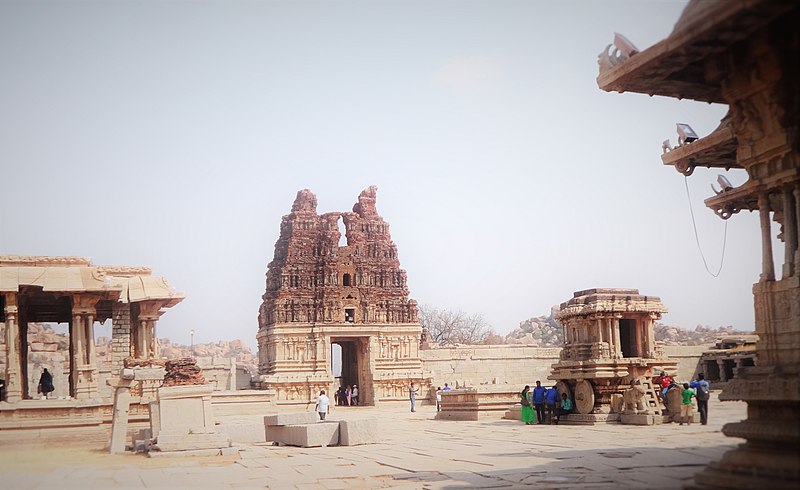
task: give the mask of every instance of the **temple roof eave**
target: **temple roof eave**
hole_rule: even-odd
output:
[[[664,153],[661,158],[664,165],[675,167],[677,171],[687,176],[692,174],[695,167],[722,168],[726,170],[733,168],[742,168],[737,162],[736,158],[737,146],[737,141],[730,126],[726,125],[708,135],[693,142],[682,145]]]
[[[733,215],[743,210],[753,211],[758,209],[758,193],[759,186],[753,181],[749,181],[741,186],[728,190],[723,191],[704,200],[705,205],[712,210],[723,219],[727,219]]]
[[[599,314],[616,314],[620,313],[639,314],[663,314],[669,312],[658,296],[641,295],[637,289],[607,288],[593,288],[575,292],[573,298],[560,305],[560,311],[556,313],[556,319],[563,319],[581,316],[587,316]]]
[[[0,256],[0,293],[16,293],[25,287],[38,287],[44,292],[66,294],[86,294],[99,295],[106,299],[127,303],[150,301],[160,301],[163,307],[172,307],[184,299],[184,294],[174,290],[163,277],[151,276],[151,269],[147,267],[109,266],[91,266],[89,259],[78,257],[23,256]]]
[[[604,91],[632,92],[676,98],[685,98],[712,103],[726,103],[720,82],[710,81],[706,75],[703,60],[712,55],[723,52],[732,44],[747,37],[754,31],[793,7],[792,2],[772,2],[768,0],[745,0],[737,2],[707,2],[702,15],[683,16],[670,36],[641,52],[635,52],[613,59],[609,64],[607,49],[600,56],[600,72],[597,78],[598,86]]]
[[[561,311],[555,315],[558,320],[576,317],[600,314],[615,314],[619,313],[636,314],[665,314],[669,310],[662,304],[658,304],[654,303],[646,305],[641,304],[631,305],[627,305],[623,303],[616,304],[576,305],[562,307]]]

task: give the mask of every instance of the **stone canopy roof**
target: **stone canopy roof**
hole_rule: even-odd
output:
[[[691,0],[670,36],[649,48],[640,52],[622,36],[617,35],[614,44],[607,47],[598,57],[599,69],[598,86],[605,91],[632,92],[719,103],[726,103],[722,93],[721,81],[724,67],[718,67],[719,74],[707,67],[705,61],[709,57],[727,50],[732,44],[745,39],[754,31],[784,13],[797,7],[797,0],[701,0]]]
[[[661,302],[660,297],[641,295],[638,289],[620,288],[595,288],[575,292],[573,298],[560,305],[560,311],[556,315],[557,320],[569,317],[587,315],[595,313],[630,312],[657,313],[663,314],[669,311]]]
[[[102,266],[92,266],[89,259],[77,257],[39,256],[25,256],[7,255],[0,257],[0,292],[17,292],[22,286],[39,286],[46,292],[81,293],[104,293],[118,301],[126,303],[157,299],[166,302],[165,306],[171,307],[183,300],[185,295],[174,290],[163,277],[151,275],[151,269],[146,267]]]

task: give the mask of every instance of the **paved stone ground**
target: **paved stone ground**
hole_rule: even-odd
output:
[[[427,488],[434,489],[535,487],[541,489],[649,488],[654,489],[680,488],[708,463],[742,441],[725,437],[720,431],[723,423],[745,419],[746,404],[738,402],[721,403],[712,399],[710,425],[679,426],[672,424],[650,427],[612,425],[590,426],[526,426],[516,421],[494,420],[475,422],[436,421],[434,407],[423,406],[415,413],[408,412],[406,406],[337,408],[329,417],[336,419],[368,416],[378,416],[384,434],[380,444],[350,447],[300,448],[254,445],[242,446],[240,457],[148,458],[141,455],[108,455],[95,443],[79,440],[46,447],[15,447],[5,440],[0,448],[0,481],[5,489],[82,488],[269,488],[324,489],[364,488]]]

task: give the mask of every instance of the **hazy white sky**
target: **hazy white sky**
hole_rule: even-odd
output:
[[[287,214],[298,189],[311,188],[319,198],[318,212],[349,210],[364,187],[378,185],[378,210],[388,222],[414,299],[423,304],[484,314],[498,333],[507,333],[528,317],[544,314],[578,290],[593,287],[637,287],[644,294],[660,296],[670,310],[663,322],[691,328],[698,324],[753,328],[752,285],[761,269],[757,213],[737,215],[729,221],[725,267],[716,280],[705,271],[695,244],[683,177],[660,161],[662,140],[675,137],[675,122],[687,122],[702,136],[715,129],[726,107],[633,94],[608,94],[596,88],[597,55],[619,31],[643,50],[668,35],[686,2],[392,1],[229,1],[0,2],[0,254],[87,256],[100,265],[148,265],[188,297],[160,320],[159,334],[188,345],[190,328],[196,331],[195,342],[240,338],[255,346],[257,314],[282,215]],[[703,205],[718,172],[699,170],[688,180],[702,244],[712,268],[720,262],[724,223]],[[734,186],[744,182],[746,175],[730,172]]]

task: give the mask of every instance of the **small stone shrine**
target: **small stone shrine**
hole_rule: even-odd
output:
[[[29,373],[28,353],[29,349],[28,324],[35,322],[65,323],[69,329],[69,397],[79,400],[98,400],[99,379],[95,350],[94,325],[112,319],[112,367],[117,375],[125,358],[146,359],[158,358],[157,323],[163,313],[183,300],[184,295],[172,289],[164,278],[152,275],[149,267],[95,266],[86,258],[77,257],[0,255],[0,320],[5,326],[5,373],[0,374],[5,381],[5,401],[13,403],[31,398],[29,377],[36,377],[40,373]]]
[[[167,361],[163,386],[157,390],[158,401],[150,403],[151,419],[151,434],[154,440],[150,456],[163,455],[187,456],[196,455],[232,454],[237,451],[231,448],[230,439],[224,434],[216,433],[211,401],[212,386],[206,383],[201,371],[196,365],[195,360],[187,358]]]
[[[259,376],[255,385],[277,391],[277,403],[309,403],[323,390],[329,393],[341,386],[358,385],[360,405],[375,405],[381,400],[407,400],[409,383],[414,380],[421,388],[419,399],[428,397],[429,383],[425,377],[419,351],[422,331],[416,302],[409,298],[405,271],[400,269],[396,246],[391,239],[388,225],[376,211],[376,187],[372,186],[361,192],[352,212],[334,212],[318,215],[316,196],[306,188],[298,192],[290,213],[283,217],[273,260],[268,267],[265,292],[259,312]],[[333,373],[334,344],[341,353],[341,374]],[[346,245],[340,246],[340,219],[345,229]]]
[[[619,420],[624,423],[651,424],[660,422],[661,408],[652,380],[662,369],[675,373],[677,361],[666,357],[659,343],[655,341],[654,324],[667,310],[658,297],[641,295],[637,289],[602,288],[575,292],[573,298],[561,305],[556,317],[563,325],[565,343],[560,355],[560,361],[553,365],[549,379],[557,381],[558,390],[574,399],[577,415],[571,415],[575,420],[587,423]],[[626,401],[633,395],[634,405],[639,407],[635,414],[643,417],[624,419],[621,415],[623,407],[623,393],[633,390],[624,397]]]

